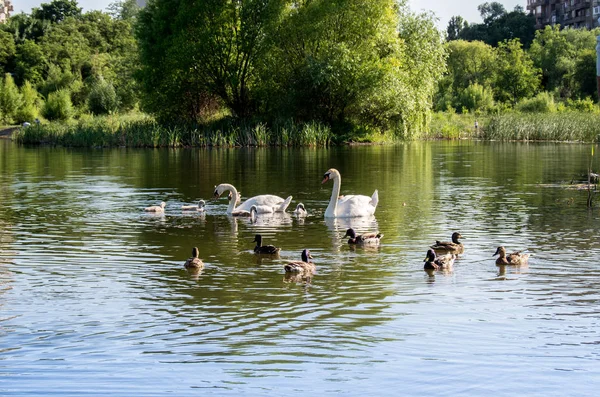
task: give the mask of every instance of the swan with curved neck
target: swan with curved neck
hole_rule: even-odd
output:
[[[341,176],[338,170],[332,168],[325,173],[322,183],[332,180],[334,185],[329,203],[324,215],[327,218],[359,217],[366,216],[374,215],[378,202],[378,192],[376,189],[371,197],[360,195],[346,195],[340,198]]]
[[[252,206],[256,206],[257,211],[258,213],[283,212],[287,209],[292,199],[292,195],[285,199],[274,195],[259,195],[248,199],[236,207],[237,200],[230,200],[227,210],[227,214],[230,215],[234,214],[238,211],[245,211],[250,213]],[[233,185],[224,183],[217,186],[214,191],[214,197],[218,198],[226,191],[230,191],[233,197],[238,198],[239,196],[237,190]]]

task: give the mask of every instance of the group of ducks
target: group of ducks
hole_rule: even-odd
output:
[[[424,260],[424,271],[447,270],[452,269],[455,259],[464,252],[464,245],[458,240],[464,237],[459,232],[454,232],[451,237],[452,241],[448,242],[438,241],[430,247]],[[503,246],[499,246],[493,256],[499,255],[495,263],[499,266],[507,265],[522,266],[527,265],[529,254],[518,251],[508,254]]]
[[[290,261],[284,265],[285,272],[308,277],[312,276],[316,271],[316,265],[309,259],[314,259],[308,249],[304,249],[301,254],[301,261]],[[383,236],[381,233],[371,233],[359,235],[351,228],[349,228],[343,238],[349,237],[348,244],[353,245],[379,245],[380,241]],[[274,256],[278,255],[281,249],[272,245],[263,245],[263,238],[260,234],[256,234],[253,242],[257,242],[254,250],[254,254]],[[202,269],[204,265],[202,261],[198,256],[200,251],[195,246],[192,250],[192,256],[185,262],[184,267],[191,270],[198,270]]]
[[[338,170],[331,168],[324,175],[322,182],[333,181],[332,193],[327,207],[324,214],[324,218],[346,218],[370,216],[374,214],[379,200],[377,189],[371,197],[360,195],[340,195],[341,181],[341,176]],[[213,198],[219,198],[224,192],[228,192],[229,205],[226,212],[229,216],[240,217],[250,217],[254,221],[257,215],[279,212],[285,212],[292,199],[292,195],[285,199],[274,195],[261,195],[252,197],[241,203],[241,195],[233,185],[224,183],[214,187]],[[464,252],[464,245],[458,240],[462,238],[460,233],[454,232],[450,242],[437,241],[427,252],[424,269],[430,271],[449,269],[453,266],[455,259]],[[312,257],[308,249],[304,249],[301,254],[301,261],[291,261],[284,266],[286,273],[290,273],[312,275],[316,270],[315,264],[310,261]],[[349,237],[348,242],[351,245],[371,246],[379,244],[383,235],[377,232],[359,235],[351,228],[346,231],[344,238]],[[499,247],[494,255],[499,255],[496,261],[496,265],[526,265],[529,254],[515,252],[507,255],[504,247]],[[279,253],[280,249],[271,245],[262,245],[262,235],[256,235],[253,242],[256,242],[255,253],[265,255],[275,255]],[[193,247],[192,256],[185,263],[186,269],[201,269],[204,265],[200,258],[198,247]],[[183,211],[205,212],[205,200],[200,200],[197,205],[185,205],[181,207]],[[162,201],[160,205],[145,208],[146,212],[164,213],[166,203]],[[303,204],[299,203],[293,213],[299,217],[306,216],[307,212]]]

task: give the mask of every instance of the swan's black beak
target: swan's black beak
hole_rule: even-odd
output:
[[[322,184],[326,183],[330,178],[328,173],[327,173],[323,175],[325,176],[324,177],[322,181]]]

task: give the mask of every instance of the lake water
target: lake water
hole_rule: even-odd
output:
[[[586,172],[590,159],[591,145],[470,142],[418,142],[386,147],[350,147],[323,149],[139,150],[128,149],[92,150],[19,146],[0,140],[0,395],[9,396],[299,395],[455,396],[462,395],[593,396],[600,386],[600,317],[599,246],[600,209],[586,209],[587,193],[562,187]],[[208,201],[206,214],[182,213],[181,205],[211,198],[215,184],[233,183],[245,198],[266,193],[295,197],[285,216],[260,216],[256,223],[226,216],[227,197]],[[320,184],[324,173],[333,166],[342,174],[341,194],[371,194],[378,188],[380,203],[374,219],[325,221],[323,217],[333,183]],[[449,240],[452,231],[461,231],[466,249],[451,272],[425,273],[422,265],[428,246],[436,240]],[[285,279],[282,264],[299,258],[302,249],[309,248],[319,271],[310,281]],[[385,234],[379,249],[350,249],[342,237],[349,224],[361,232],[378,230]],[[492,255],[498,246],[531,252],[529,267],[497,268]],[[279,259],[254,257],[252,240],[257,233],[282,250]],[[199,274],[191,274],[182,267],[196,245],[207,267]],[[310,215],[302,221],[290,215],[297,202],[303,202]],[[165,215],[148,215],[142,208],[166,201]]]

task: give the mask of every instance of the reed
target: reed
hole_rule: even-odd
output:
[[[137,147],[224,147],[247,146],[328,146],[332,140],[331,130],[325,125],[314,122],[302,124],[296,124],[291,121],[277,122],[270,126],[263,122],[237,121],[228,117],[205,125],[185,126],[178,125],[168,126],[161,125],[149,116],[141,115],[125,116],[86,117],[76,122],[43,124],[20,128],[12,137],[21,144],[45,144],[78,147],[112,147],[116,146]]]
[[[490,140],[549,141],[580,142],[598,142],[600,138],[600,115],[595,113],[573,112],[560,112],[558,113],[537,113],[533,114],[507,113],[491,117],[483,131],[482,138]]]

